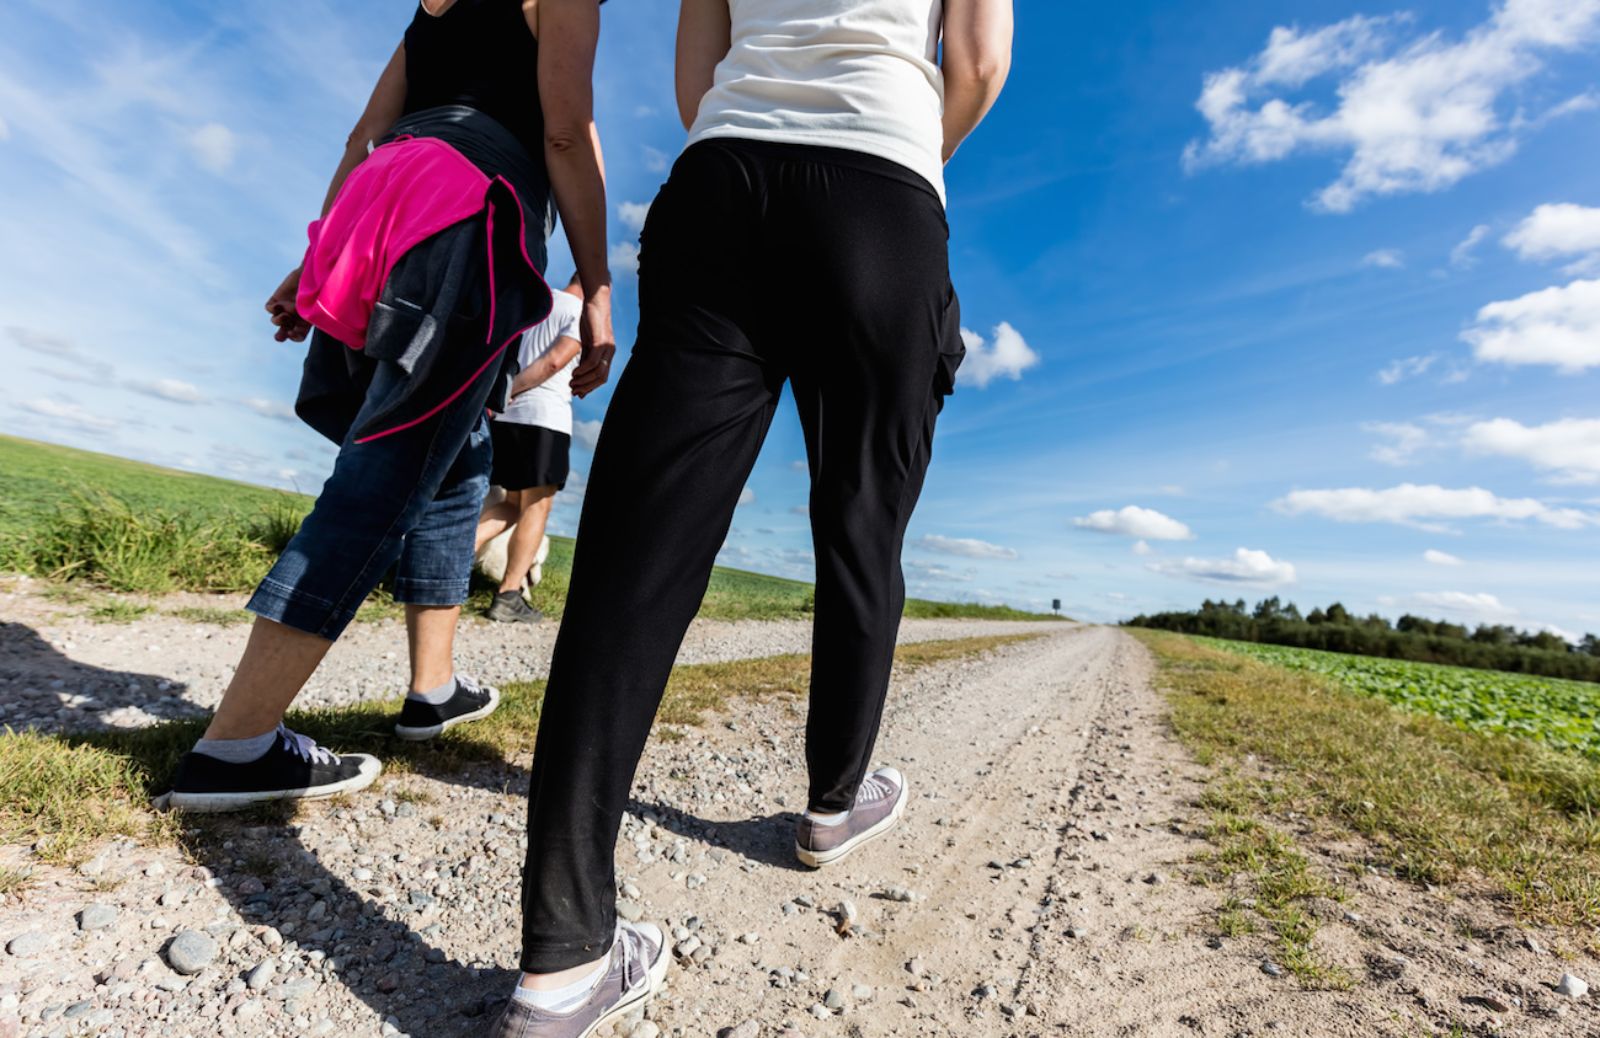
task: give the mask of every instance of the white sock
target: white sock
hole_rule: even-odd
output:
[[[519,984],[513,995],[515,1001],[549,1012],[564,1012],[575,1008],[585,1000],[605,976],[611,961],[608,956],[596,963],[592,971],[569,984],[555,990],[537,990]]]
[[[822,825],[838,825],[848,817],[849,812],[845,811],[829,814],[822,814],[808,809],[805,813],[805,818]]]
[[[194,752],[206,755],[225,762],[235,764],[246,764],[258,760],[268,752],[278,737],[278,733],[275,729],[257,737],[241,739],[200,739],[195,743]]]
[[[408,693],[407,698],[436,706],[444,704],[454,695],[457,687],[457,679],[453,674],[447,682],[433,689],[421,692],[413,691]]]

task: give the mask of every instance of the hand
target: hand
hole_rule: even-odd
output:
[[[589,294],[584,302],[580,328],[582,348],[578,366],[574,369],[571,379],[571,388],[574,395],[580,399],[604,385],[610,377],[610,369],[615,353],[615,345],[610,306],[609,285]]]
[[[279,342],[289,341],[303,342],[311,330],[311,325],[300,316],[296,307],[296,297],[302,269],[297,266],[283,281],[267,300],[265,307],[276,330],[274,338]]]

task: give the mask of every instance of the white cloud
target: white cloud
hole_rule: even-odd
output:
[[[602,424],[601,420],[575,420],[573,426],[573,441],[580,447],[586,450],[593,451],[597,445]]]
[[[7,336],[16,346],[29,351],[58,357],[75,356],[78,352],[76,346],[69,340],[60,336],[34,329],[17,326],[8,326],[6,330]]]
[[[1423,557],[1425,561],[1434,565],[1455,567],[1463,565],[1463,560],[1459,557],[1449,553],[1434,549],[1424,550]]]
[[[667,153],[647,145],[642,148],[643,163],[646,170],[652,173],[662,173],[667,171],[671,164],[671,158]]]
[[[1273,559],[1267,552],[1240,547],[1231,558],[1211,560],[1189,557],[1179,561],[1164,561],[1149,564],[1152,571],[1166,575],[1214,583],[1245,584],[1267,587],[1275,587],[1294,583],[1296,579],[1295,567],[1289,562]]]
[[[976,559],[1015,559],[1020,556],[1015,550],[980,540],[965,538],[952,538],[939,535],[926,535],[916,542],[917,546],[925,550]]]
[[[251,397],[240,401],[243,406],[261,416],[289,422],[297,422],[298,418],[292,405],[287,403],[260,397]]]
[[[1501,418],[1470,425],[1463,435],[1463,446],[1472,451],[1521,459],[1539,469],[1551,472],[1558,482],[1589,484],[1600,482],[1600,419],[1563,419],[1531,427],[1510,419]]]
[[[976,579],[977,574],[975,569],[970,568],[955,570],[941,564],[915,561],[909,561],[903,564],[907,576],[914,580],[935,583],[960,582],[970,582]]]
[[[1565,203],[1541,205],[1505,237],[1504,244],[1516,252],[1520,258],[1530,261],[1576,260],[1569,269],[1573,273],[1590,270],[1600,261],[1600,209]]]
[[[741,492],[738,498],[736,507],[744,507],[755,503],[757,496],[754,490],[746,486]]]
[[[1576,529],[1600,524],[1600,517],[1571,508],[1554,508],[1532,498],[1506,499],[1478,487],[1451,489],[1436,485],[1406,484],[1386,489],[1354,488],[1295,491],[1272,503],[1275,509],[1289,515],[1311,514],[1346,523],[1388,522],[1434,531],[1445,530],[1444,521],[1472,519],[1511,521],[1533,520],[1559,529]]]
[[[1591,367],[1600,366],[1600,280],[1576,280],[1567,285],[1539,290],[1512,300],[1491,303],[1480,310],[1473,325],[1463,331],[1461,338],[1473,347],[1477,360],[1512,365],[1552,365],[1565,374],[1578,374]]]
[[[200,390],[191,383],[171,378],[164,378],[151,381],[131,381],[126,384],[130,390],[176,403],[193,404],[201,402],[204,398]]]
[[[1361,260],[1364,266],[1375,267],[1385,269],[1400,269],[1405,267],[1404,253],[1400,250],[1391,248],[1384,248],[1369,253]]]
[[[201,126],[190,135],[189,144],[199,164],[210,172],[221,174],[230,167],[237,151],[237,139],[233,132],[222,124],[213,122]]]
[[[650,203],[621,202],[618,206],[618,216],[623,225],[636,232],[641,232],[650,209]]]
[[[1040,363],[1040,356],[1032,350],[1018,331],[1007,322],[1001,322],[993,331],[994,340],[991,347],[982,337],[967,329],[960,329],[967,351],[966,356],[958,372],[958,380],[975,384],[980,390],[997,378],[1006,378],[1016,381],[1020,380],[1022,372]]]
[[[1376,375],[1382,385],[1393,385],[1412,377],[1418,377],[1427,372],[1439,358],[1437,354],[1422,356],[1416,356],[1394,360]]]
[[[1372,422],[1362,425],[1363,429],[1389,441],[1375,445],[1369,453],[1373,459],[1389,465],[1402,466],[1413,463],[1417,453],[1430,444],[1430,437],[1427,431],[1419,426],[1409,423]]]
[[[1455,41],[1440,33],[1400,33],[1408,19],[1355,17],[1311,31],[1275,28],[1266,48],[1250,62],[1206,75],[1197,107],[1209,125],[1209,137],[1190,143],[1184,158],[1190,171],[1217,164],[1264,164],[1304,152],[1333,152],[1349,155],[1340,177],[1317,194],[1312,205],[1327,212],[1347,212],[1368,197],[1441,190],[1514,154],[1521,137],[1556,116],[1586,107],[1568,102],[1529,118],[1513,108],[1512,93],[1543,71],[1547,54],[1578,49],[1593,38],[1600,23],[1600,0],[1501,0],[1489,18]],[[1289,95],[1313,80],[1338,75],[1333,110]]]
[[[23,410],[91,432],[104,432],[115,428],[119,423],[115,420],[88,410],[75,403],[63,402],[46,398],[42,398],[23,402],[18,405]]]
[[[1131,505],[1118,510],[1101,510],[1073,520],[1074,526],[1083,529],[1144,539],[1173,541],[1194,539],[1194,535],[1187,525],[1158,511]]]
[[[1478,225],[1459,243],[1452,250],[1450,256],[1450,264],[1457,268],[1469,268],[1476,263],[1475,250],[1490,233],[1492,229],[1487,225]]]
[[[613,271],[630,275],[636,275],[638,271],[640,250],[638,245],[632,242],[623,242],[612,245],[609,251],[609,264]]]
[[[1143,556],[1147,556],[1155,554],[1155,549],[1151,547],[1146,540],[1141,539],[1134,543],[1131,550],[1136,555]]]
[[[1491,622],[1502,622],[1518,616],[1517,611],[1504,603],[1495,595],[1487,593],[1471,593],[1456,591],[1421,592],[1410,597],[1419,606],[1435,609],[1459,617]]]

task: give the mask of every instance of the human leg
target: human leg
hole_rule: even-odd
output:
[[[545,535],[548,519],[557,489],[552,485],[529,488],[520,492],[520,512],[510,540],[507,572],[498,589],[502,592],[520,592],[532,568]]]

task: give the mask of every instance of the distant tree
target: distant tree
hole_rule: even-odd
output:
[[[1314,625],[1321,625],[1328,622],[1328,616],[1321,607],[1315,607],[1306,617],[1306,623]]]
[[[1280,619],[1284,613],[1280,599],[1276,595],[1259,602],[1253,611],[1253,618],[1259,621],[1271,621]]]
[[[1293,623],[1303,623],[1304,620],[1297,605],[1291,602],[1283,608],[1283,620]]]
[[[1326,623],[1345,625],[1351,623],[1351,617],[1348,611],[1341,603],[1335,602],[1326,609]]]
[[[1596,657],[1600,657],[1600,638],[1591,633],[1585,635],[1579,643],[1577,647],[1578,651],[1585,654]]]

